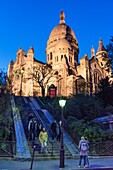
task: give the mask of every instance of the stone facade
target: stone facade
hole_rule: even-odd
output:
[[[63,11],[61,11],[60,16],[60,21],[58,25],[51,31],[49,38],[47,42],[46,53],[46,58],[47,64],[51,66],[53,70],[57,71],[57,75],[51,77],[46,87],[45,95],[48,95],[48,90],[50,86],[54,86],[56,90],[56,96],[69,96],[75,94],[84,90],[88,93],[91,94],[98,90],[98,84],[100,79],[107,77],[105,76],[111,77],[111,68],[108,72],[108,68],[106,68],[106,61],[108,60],[107,56],[108,54],[105,48],[104,48],[102,40],[99,41],[99,45],[96,54],[93,46],[91,49],[91,56],[86,55],[80,59],[80,64],[78,60],[79,51],[78,42],[75,35],[73,31],[65,22],[65,16]],[[34,58],[34,49],[31,47],[28,51],[27,56],[24,50],[19,49],[16,55],[16,62],[11,61],[9,65],[8,72],[8,76],[11,80],[11,90],[13,94],[18,95],[28,96],[32,96],[36,95],[41,96],[41,89],[38,84],[28,72],[29,68],[33,72],[34,65],[38,65],[42,66],[46,63],[39,61]]]

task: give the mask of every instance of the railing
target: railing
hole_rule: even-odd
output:
[[[111,141],[102,141],[100,142],[100,141],[98,142],[90,143],[90,148],[89,155],[96,156],[113,156],[113,142]],[[64,128],[65,130],[71,138],[75,144],[76,145],[78,145],[79,141],[80,138],[77,134],[73,133],[73,130],[68,122],[64,119]],[[55,113],[55,109],[51,106],[52,105],[48,103],[47,110],[48,108],[48,110],[53,116],[53,118],[55,114],[56,115]],[[54,118],[58,119],[56,117]]]
[[[16,153],[16,142],[14,141],[0,141],[0,157],[13,157],[11,158],[15,157]]]
[[[73,129],[72,129],[70,124],[64,119],[64,127],[65,133],[66,131],[76,145],[78,145],[79,141],[79,138],[77,134],[73,133]],[[56,116],[55,112],[55,109],[51,106],[52,105],[48,103],[48,107],[47,108],[49,111],[53,116],[53,118],[55,114]],[[56,119],[57,121],[57,116]]]
[[[44,103],[41,101],[39,97],[35,97],[35,99],[39,104],[41,108],[41,109],[45,109],[46,108]]]
[[[77,134],[73,132],[73,129],[72,129],[70,124],[65,120],[64,121],[64,129],[68,134],[71,138],[75,144],[76,145],[80,144],[79,143],[79,139],[80,139]]]
[[[94,142],[90,143],[90,147],[89,154],[91,156],[113,156],[113,142],[111,141],[106,140],[108,141],[104,141]],[[77,134],[73,133],[73,130],[70,125],[65,119],[64,121],[64,129],[71,138],[75,144],[76,145],[78,145],[80,137]],[[57,120],[56,113],[55,115],[55,110],[50,103],[49,103],[45,105],[44,104],[40,99],[41,104],[42,102],[43,107],[44,107],[51,113],[53,117]]]
[[[113,142],[111,141],[103,141],[99,142],[101,141],[92,143],[88,144],[90,145],[89,155],[94,156],[113,156]]]

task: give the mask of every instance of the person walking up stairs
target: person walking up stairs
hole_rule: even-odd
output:
[[[40,153],[46,153],[47,145],[48,137],[48,133],[47,133],[45,128],[43,128],[43,129],[39,134],[39,139],[41,146]]]

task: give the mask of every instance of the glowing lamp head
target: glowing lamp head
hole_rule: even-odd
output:
[[[63,108],[65,106],[66,102],[67,101],[62,99],[60,100],[59,101],[59,105]]]

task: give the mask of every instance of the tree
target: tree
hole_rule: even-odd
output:
[[[84,122],[89,122],[97,117],[100,117],[103,112],[102,111],[103,107],[102,109],[102,105],[101,102],[94,97],[92,95],[92,97],[88,95],[80,94],[76,95],[73,99],[73,100],[71,98],[71,102],[72,100],[73,102],[73,106],[72,107],[72,102],[70,104],[70,107],[69,105],[67,109],[66,108],[67,113],[70,113],[70,111],[73,113],[74,116],[74,113],[77,119],[82,119],[86,121]],[[71,108],[75,108],[73,110],[73,112]],[[68,101],[67,103],[66,107],[68,105]],[[69,107],[70,109],[69,111],[68,109]]]
[[[6,86],[6,80],[7,74],[4,70],[0,69],[0,93],[4,93],[5,88]]]
[[[97,94],[96,95],[103,103],[106,108],[108,105],[112,105],[113,107],[113,99],[112,101],[113,97],[113,83],[110,83],[109,79],[107,76],[106,78],[101,80],[98,86],[99,90]]]
[[[89,85],[87,85],[89,84],[84,81],[78,81],[77,86],[77,93],[80,94],[88,94],[88,90],[87,89]]]
[[[7,90],[6,83],[7,74],[6,73],[4,70],[0,69],[0,140],[7,140],[9,138],[11,131],[10,132],[11,128],[12,121],[11,116],[11,109],[10,96]]]
[[[10,95],[7,93],[1,93],[0,96],[0,140],[10,140],[7,138],[9,138],[11,131],[12,120],[11,115],[11,110]]]
[[[0,86],[6,85],[6,80],[7,74],[4,70],[0,69]]]
[[[37,65],[33,67],[33,71],[29,70],[29,72],[32,76],[35,81],[37,82],[41,89],[42,97],[46,96],[45,95],[45,90],[48,83],[52,76],[53,77],[55,73],[55,72],[50,65],[46,64],[42,65]]]
[[[107,51],[108,51],[108,55],[109,59],[107,63],[106,64],[109,68],[109,65],[112,69],[112,74],[113,72],[113,37],[112,35],[109,43],[106,47]]]

